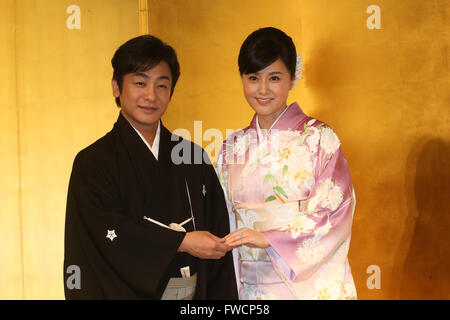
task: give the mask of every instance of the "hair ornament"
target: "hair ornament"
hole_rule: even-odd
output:
[[[304,69],[303,70],[303,65],[301,57],[302,56],[297,53],[296,67],[295,72],[295,78],[294,87],[298,84],[298,80],[302,79],[302,72]]]

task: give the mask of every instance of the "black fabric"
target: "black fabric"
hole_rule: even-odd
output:
[[[171,159],[172,150],[180,141],[171,141],[172,134],[161,124],[159,155],[157,160],[127,120],[120,114],[112,130],[103,137],[76,155],[69,184],[66,214],[64,268],[64,283],[66,299],[160,299],[170,277],[180,277],[180,267],[190,266],[191,274],[198,272],[197,289],[195,299],[238,299],[231,251],[221,260],[201,260],[185,253],[176,252],[186,233],[173,231],[144,220],[146,216],[168,225],[172,222],[180,223],[191,217],[189,202],[186,187],[187,181],[197,230],[206,230],[221,238],[229,232],[228,215],[222,189],[212,166],[203,162],[199,164],[174,164]],[[69,289],[65,283],[70,275],[67,268],[72,265],[79,266],[81,273],[81,289]],[[190,150],[192,162],[197,151],[203,154],[203,150],[191,142],[183,139],[184,151]],[[192,221],[183,226],[188,232],[194,230]],[[111,240],[105,236],[113,229],[117,237]]]

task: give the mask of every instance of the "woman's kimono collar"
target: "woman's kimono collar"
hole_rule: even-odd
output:
[[[307,118],[307,117],[296,102],[295,102],[288,106],[279,119],[277,119],[270,129],[269,132],[272,130],[280,130],[293,129],[297,127],[303,121]],[[255,114],[250,124],[246,129],[246,130],[250,129],[257,130],[257,123],[256,125],[257,118],[257,114]]]

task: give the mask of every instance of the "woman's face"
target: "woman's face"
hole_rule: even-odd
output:
[[[282,113],[286,106],[286,103],[289,91],[293,87],[295,79],[292,79],[288,69],[281,59],[277,59],[275,62],[263,69],[255,73],[245,74],[242,75],[242,79],[245,97],[248,102],[257,114],[262,128],[264,124],[271,124]]]

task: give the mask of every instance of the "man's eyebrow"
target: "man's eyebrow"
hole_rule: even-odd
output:
[[[134,76],[142,77],[146,79],[147,79],[151,78],[146,74],[141,72],[137,72],[133,74],[135,75]],[[166,80],[170,81],[170,80],[169,76],[167,76],[163,75],[158,78],[158,80]]]
[[[134,76],[139,76],[147,79],[150,77],[146,74],[141,72],[138,72],[134,73]]]

